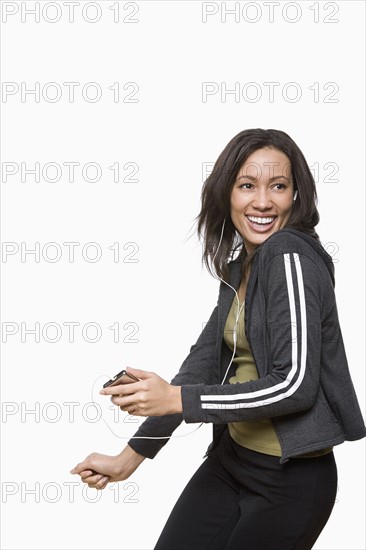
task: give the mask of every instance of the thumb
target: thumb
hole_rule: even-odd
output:
[[[126,367],[126,371],[131,374],[142,380],[145,379],[150,378],[153,374],[151,372],[139,369],[137,369],[130,367]]]
[[[83,462],[79,463],[71,470],[70,471],[71,474],[79,474],[83,471],[86,470],[88,470],[92,471],[90,467],[90,464],[88,459],[85,459]]]

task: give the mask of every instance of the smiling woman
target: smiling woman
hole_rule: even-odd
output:
[[[277,149],[266,147],[253,152],[247,159],[239,171],[238,176],[234,183],[231,195],[231,219],[237,231],[242,235],[247,252],[252,251],[274,232],[286,226],[292,209],[294,196],[294,187],[292,179],[290,162],[287,156]]]
[[[249,129],[241,132],[231,139],[219,156],[211,173],[203,185],[201,196],[202,207],[197,219],[197,230],[204,242],[203,254],[202,258],[208,270],[213,275],[217,274],[228,283],[228,258],[232,258],[238,248],[246,258],[245,265],[250,264],[252,254],[255,250],[249,238],[247,249],[242,231],[244,222],[238,226],[234,223],[231,214],[236,207],[239,190],[254,197],[255,202],[252,211],[241,212],[240,219],[246,214],[255,214],[256,218],[274,214],[271,210],[274,197],[287,191],[291,196],[289,212],[280,227],[291,227],[319,240],[315,227],[319,221],[319,215],[316,204],[317,194],[313,176],[302,152],[295,142],[284,132],[277,130]],[[280,228],[274,219],[273,232],[269,226],[264,232],[260,241],[258,224],[262,221],[257,219],[255,224],[247,225],[249,237],[262,242]],[[218,248],[223,220],[226,220],[220,246]],[[261,195],[266,190],[273,189],[273,193]],[[277,179],[272,180],[276,176],[282,176]],[[263,200],[268,201],[263,206]]]
[[[137,416],[149,416],[119,455],[113,457],[94,453],[71,470],[92,488],[104,489],[108,483],[127,479],[146,457],[153,459],[183,420],[188,423],[204,422],[213,424],[213,438],[202,463],[186,486],[174,507],[153,550],[275,550],[310,550],[327,522],[335,503],[338,476],[333,447],[342,443],[366,437],[366,430],[350,374],[339,323],[334,288],[334,263],[320,242],[315,227],[319,221],[314,180],[302,152],[286,133],[276,130],[253,129],[241,132],[226,145],[203,187],[201,212],[197,215],[199,236],[204,240],[202,259],[210,272],[221,280],[217,303],[208,322],[170,384],[153,372],[128,368],[140,381],[104,389],[116,406]]]

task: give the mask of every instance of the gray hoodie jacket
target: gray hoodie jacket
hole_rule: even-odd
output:
[[[222,384],[232,353],[223,339],[225,323],[234,297],[234,291],[224,283],[220,283],[218,302],[197,341],[170,384],[181,386],[183,413],[147,417],[134,436],[165,437],[167,439],[131,439],[127,442],[135,451],[152,459],[167,442],[168,438],[183,420],[188,423],[213,423],[213,440],[204,456],[209,455],[217,445],[227,423],[268,418],[272,419],[282,449],[281,464],[294,456],[365,437],[366,429],[350,375],[338,318],[334,287],[334,265],[331,257],[316,240],[297,230],[285,228],[272,235],[256,249],[248,282],[245,301],[245,333],[258,370],[259,379],[230,385],[227,380],[235,373],[236,365],[232,364]],[[230,285],[237,290],[243,277],[241,253],[237,259],[230,262]]]

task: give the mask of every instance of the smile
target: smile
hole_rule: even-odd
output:
[[[263,217],[247,216],[248,219],[253,223],[263,225],[269,224],[273,222],[275,218],[276,217]]]

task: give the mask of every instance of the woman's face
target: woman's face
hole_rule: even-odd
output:
[[[254,248],[262,243],[272,234],[285,226],[289,218],[293,204],[294,189],[289,158],[282,151],[266,147],[254,151],[247,159],[240,169],[232,189],[231,198],[231,218],[234,225],[243,238],[247,252],[251,252]]]

